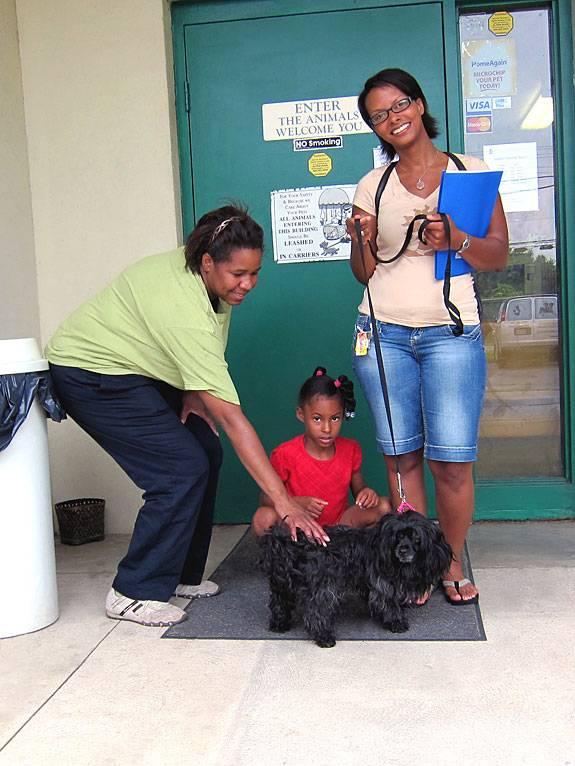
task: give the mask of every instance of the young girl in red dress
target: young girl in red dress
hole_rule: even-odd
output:
[[[392,509],[388,498],[380,496],[366,485],[361,473],[362,453],[358,441],[339,436],[343,420],[355,415],[355,401],[352,382],[344,375],[334,379],[327,375],[324,367],[318,367],[310,378],[305,381],[300,390],[296,416],[304,425],[304,433],[280,445],[273,450],[270,459],[272,465],[284,483],[288,492],[308,514],[322,526],[341,524],[352,527],[371,526]],[[275,509],[269,497],[262,493],[259,506],[252,520],[252,529],[259,537],[274,524],[283,520]],[[354,500],[350,504],[350,490]]]

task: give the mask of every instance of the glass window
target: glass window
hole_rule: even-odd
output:
[[[507,303],[503,318],[508,321],[513,321],[530,320],[532,317],[532,303],[531,299],[512,299]]]
[[[477,477],[559,476],[564,474],[562,455],[559,337],[553,120],[554,116],[548,8],[513,11],[500,10],[500,6],[489,12],[463,14],[459,21],[461,55],[463,119],[466,153],[483,159],[492,169],[504,170],[500,190],[510,232],[509,266],[502,272],[485,272],[475,275],[483,304],[482,319],[489,371],[481,431]]]
[[[556,321],[558,317],[557,312],[557,301],[556,297],[546,296],[548,297],[535,297],[535,317],[543,319],[550,319]]]

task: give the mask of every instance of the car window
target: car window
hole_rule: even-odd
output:
[[[535,298],[535,318],[540,319],[557,319],[557,300],[555,297],[547,296],[543,296]]]
[[[520,299],[515,299],[509,300],[506,312],[506,321],[520,321],[531,320],[532,316],[532,305],[531,298],[522,298]]]

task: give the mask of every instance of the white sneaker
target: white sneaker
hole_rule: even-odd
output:
[[[191,599],[206,598],[217,595],[220,591],[220,587],[215,583],[209,580],[204,580],[198,585],[179,584],[175,589],[174,596]]]
[[[106,613],[109,618],[132,621],[147,626],[159,627],[175,625],[187,619],[187,613],[172,603],[149,600],[139,600],[126,597],[111,588],[106,597]]]

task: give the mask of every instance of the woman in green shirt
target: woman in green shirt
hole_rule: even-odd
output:
[[[143,492],[144,503],[138,514],[128,552],[122,560],[105,604],[108,616],[154,626],[174,624],[186,619],[186,613],[168,601],[172,595],[194,598],[214,595],[219,591],[217,584],[202,580],[210,539],[221,452],[217,428],[224,429],[243,465],[265,493],[273,499],[277,513],[294,535],[298,527],[322,545],[329,541],[321,526],[291,499],[270,464],[256,432],[242,410],[224,358],[231,308],[240,304],[257,283],[262,260],[263,234],[261,227],[240,207],[226,206],[203,215],[183,248],[145,258],[126,269],[114,282],[72,314],[55,333],[46,350],[56,390],[69,415],[109,453]]]

